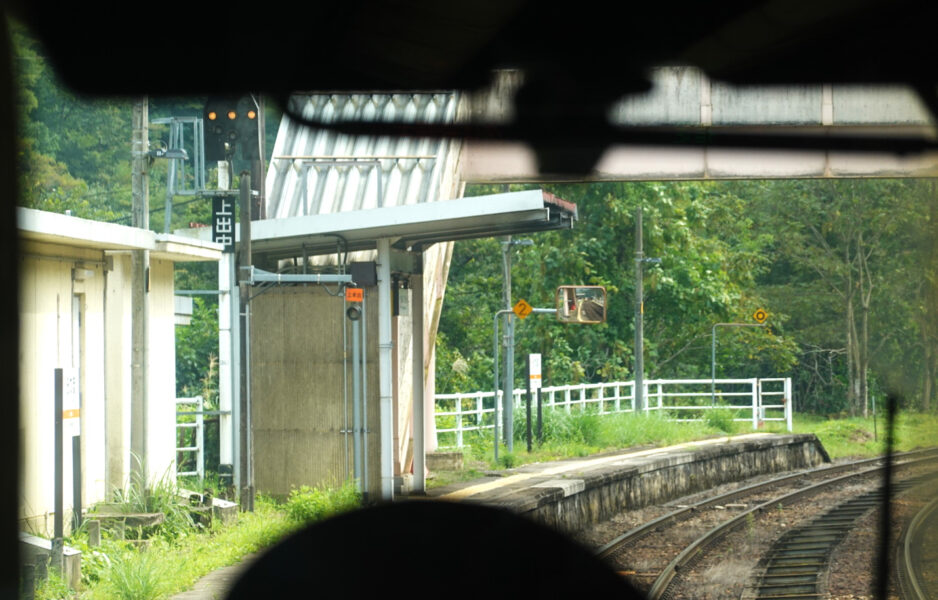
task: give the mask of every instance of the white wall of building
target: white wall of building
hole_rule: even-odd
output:
[[[80,416],[83,508],[108,499],[113,490],[126,488],[130,477],[131,333],[130,249],[151,249],[148,336],[147,464],[150,481],[175,477],[175,359],[174,260],[218,260],[221,247],[210,243],[188,241],[125,227],[21,209],[20,318],[20,437],[23,462],[20,498],[22,529],[47,536],[52,532],[54,504],[54,424],[55,368],[76,368],[79,374],[81,399]],[[71,438],[63,444],[64,461],[63,494],[66,528],[72,520],[72,471]]]

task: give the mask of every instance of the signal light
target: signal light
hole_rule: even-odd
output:
[[[205,160],[210,161],[229,160],[240,147],[242,159],[251,160],[259,158],[258,143],[258,127],[257,112],[253,99],[247,96],[242,98],[220,97],[209,98],[204,109],[204,119],[212,124],[205,132]],[[219,115],[225,115],[228,119],[220,119]]]

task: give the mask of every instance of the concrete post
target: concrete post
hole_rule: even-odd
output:
[[[635,315],[635,328],[634,377],[635,385],[634,389],[635,411],[645,411],[644,383],[643,342],[643,267],[643,242],[642,209],[640,204],[636,212],[636,223],[635,228],[636,250],[635,264],[636,270]]]
[[[251,445],[250,383],[249,379],[250,365],[248,360],[250,343],[249,334],[249,307],[250,285],[243,279],[243,275],[239,270],[238,277],[239,288],[240,322],[240,393],[239,404],[240,408],[239,463],[234,468],[240,472],[241,509],[253,512],[254,502],[254,487],[251,464],[253,459]],[[250,267],[252,263],[251,236],[251,180],[249,172],[242,172],[240,182],[240,213],[239,217],[240,239],[240,254],[238,264],[240,268]]]
[[[427,406],[424,394],[425,386],[424,367],[425,363],[424,350],[424,299],[423,268],[420,274],[411,277],[412,299],[411,307],[412,313],[412,324],[413,372],[412,376],[413,398],[413,433],[414,437],[413,476],[413,491],[420,493],[425,493],[425,422],[428,414],[433,415],[432,408]],[[420,256],[421,263],[424,258]]]
[[[149,258],[147,250],[136,250],[131,253],[131,304],[132,308],[131,329],[131,399],[130,464],[133,484],[145,486],[147,481],[147,466],[148,360],[148,294]],[[134,103],[132,111],[132,215],[133,227],[149,230],[148,126],[148,99],[144,97]]]
[[[91,547],[96,547],[101,545],[101,536],[100,521],[93,519],[86,522],[88,534],[88,545]]]
[[[381,239],[377,241],[378,261],[378,297],[379,378],[380,452],[381,497],[385,501],[393,500],[393,461],[392,368],[391,309],[390,305],[391,295],[390,266],[390,240]]]

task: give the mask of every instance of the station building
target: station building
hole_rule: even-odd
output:
[[[55,371],[61,369],[75,386],[77,405],[66,410],[63,470],[64,523],[68,526],[73,508],[72,434],[80,435],[81,498],[83,506],[106,500],[112,490],[127,488],[132,466],[130,439],[131,415],[131,250],[148,250],[150,258],[148,305],[148,375],[145,460],[150,479],[175,478],[175,352],[174,263],[219,260],[219,244],[19,207],[17,212],[20,247],[20,347],[19,352],[21,421],[19,427],[23,464],[20,491],[21,530],[46,535],[52,534],[54,504]]]

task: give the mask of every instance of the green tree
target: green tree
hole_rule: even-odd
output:
[[[647,267],[645,292],[646,370],[649,377],[701,377],[709,373],[709,336],[712,323],[747,318],[763,301],[755,291],[755,278],[769,267],[765,249],[773,240],[772,235],[752,231],[751,223],[743,219],[745,200],[715,184],[605,183],[600,184],[543,186],[550,192],[579,206],[579,220],[572,230],[531,235],[536,245],[514,250],[513,301],[523,297],[536,306],[552,306],[558,284],[602,285],[607,288],[607,322],[596,326],[563,325],[542,316],[530,318],[516,328],[516,372],[521,372],[525,353],[543,353],[545,381],[552,384],[621,380],[632,377],[634,326],[634,217],[640,203],[645,209],[645,255],[662,257],[662,263]],[[444,335],[438,341],[438,381],[448,385],[447,391],[472,391],[462,385],[484,390],[491,386],[492,316],[501,303],[501,251],[496,239],[456,243],[440,328]],[[786,372],[795,363],[795,344],[779,332],[761,331],[739,337],[721,346],[721,368],[727,373],[751,373],[754,368]],[[503,190],[497,186],[469,188],[467,196]],[[451,369],[458,359],[461,373],[457,378]]]

